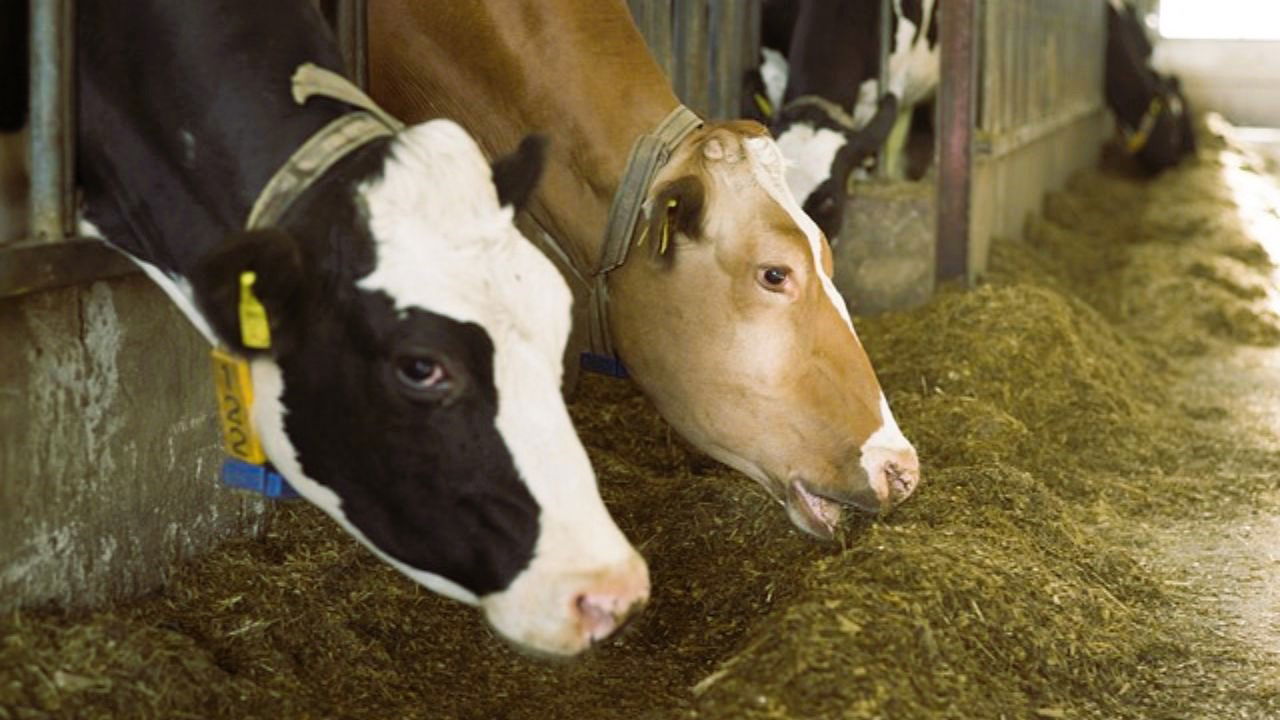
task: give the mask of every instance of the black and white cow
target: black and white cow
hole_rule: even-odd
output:
[[[1184,156],[1196,152],[1196,143],[1190,107],[1182,93],[1180,83],[1175,76],[1163,76],[1150,67],[1150,60],[1153,49],[1141,22],[1133,8],[1122,0],[1106,0],[1107,42],[1105,73],[1105,93],[1107,102],[1123,135],[1126,150],[1149,172],[1158,172],[1174,165]]]
[[[829,237],[836,240],[843,217],[848,177],[887,144],[888,175],[898,177],[904,175],[902,155],[914,106],[929,99],[936,89],[939,73],[936,0],[893,0],[890,27],[893,44],[889,53],[888,88],[880,89],[880,0],[768,0],[763,18],[762,44],[767,45],[786,35],[785,64],[778,55],[766,55],[760,78],[766,94],[776,93],[780,83],[786,86],[781,95],[770,97],[767,105],[779,108],[769,121],[771,129],[789,163],[788,182],[794,195]],[[792,22],[789,32],[769,25]]]
[[[289,483],[386,562],[433,591],[479,606],[496,631],[527,649],[554,654],[574,654],[609,634],[648,598],[647,566],[609,517],[560,393],[563,352],[570,328],[570,291],[552,264],[513,226],[513,208],[523,205],[542,168],[542,143],[532,138],[491,167],[471,138],[452,121],[429,121],[368,142],[336,162],[270,228],[241,230],[260,190],[301,144],[352,107],[324,97],[298,105],[290,96],[290,77],[301,63],[342,67],[332,35],[309,0],[207,0],[193,3],[162,0],[82,0],[77,3],[79,158],[85,226],[137,259],[208,337],[249,358],[256,397],[252,413],[269,458]],[[242,272],[255,272],[254,290],[270,318],[271,350],[254,350],[241,343],[237,306]]]

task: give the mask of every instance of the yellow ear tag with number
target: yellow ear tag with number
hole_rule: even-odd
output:
[[[253,292],[253,286],[256,280],[256,274],[251,271],[245,271],[240,274],[239,316],[242,342],[246,347],[254,349],[268,349],[271,343],[269,323],[266,310]]]
[[[250,412],[253,406],[253,392],[250,368],[245,360],[221,349],[213,348],[212,355],[215,387],[219,411],[219,417],[225,449],[233,457],[254,465],[261,465],[266,462],[266,457],[251,421]]]
[[[669,245],[670,210],[675,208],[678,204],[677,199],[671,198],[666,202],[667,212],[667,216],[664,220],[663,230],[659,252],[660,256],[665,254]]]

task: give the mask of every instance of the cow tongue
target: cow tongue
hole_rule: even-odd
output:
[[[822,539],[830,540],[834,537],[835,529],[841,519],[841,506],[837,503],[812,493],[806,488],[800,480],[796,479],[789,484],[785,503],[789,516],[793,522],[809,533]]]

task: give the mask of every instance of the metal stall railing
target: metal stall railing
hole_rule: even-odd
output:
[[[696,112],[708,118],[726,119],[739,116],[744,71],[756,64],[759,50],[761,0],[628,0],[632,14],[660,66],[671,80],[678,98]]]
[[[75,85],[74,0],[29,0],[29,102],[26,158],[29,171],[28,202],[29,237],[10,238],[0,237],[0,298],[119,276],[137,271],[133,262],[96,239],[79,237],[76,233],[75,143]],[[367,83],[365,0],[335,0],[336,32],[349,73],[363,88]]]
[[[96,240],[75,237],[74,146],[74,4],[72,0],[31,0],[29,7],[29,97],[26,159],[29,170],[28,206],[29,238],[0,238],[0,297],[13,296],[42,289],[67,285],[134,272],[133,264]]]
[[[1103,91],[1105,36],[1104,2],[1096,0],[979,0],[977,18],[979,72],[977,86],[973,213],[975,224],[970,236],[976,251],[969,256],[983,267],[990,237],[1020,237],[1027,214],[1038,211],[1045,193],[1060,186],[1073,171],[1095,163],[1107,128]]]
[[[984,0],[982,18],[984,45],[982,52],[983,79],[977,123],[983,138],[983,152],[999,157],[1103,108],[1102,81],[1105,41],[1102,3],[1073,0]]]
[[[938,93],[938,199],[935,273],[938,280],[968,279],[970,275],[970,254],[973,136],[976,97],[977,41],[976,0],[942,0],[939,10],[940,50],[940,79]]]

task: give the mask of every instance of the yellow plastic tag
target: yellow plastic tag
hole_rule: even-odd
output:
[[[753,96],[757,106],[762,113],[767,118],[772,118],[773,114],[773,106],[766,96],[760,93],[755,93]]]
[[[214,379],[219,411],[219,417],[225,449],[233,457],[258,466],[266,462],[266,458],[250,420],[253,397],[252,384],[249,367],[246,361],[216,347],[212,352]]]
[[[241,272],[240,280],[239,316],[242,342],[246,347],[256,349],[269,349],[271,341],[269,323],[266,310],[253,292],[253,285],[257,277],[253,271]]]
[[[678,201],[674,198],[667,200],[667,212],[664,221],[661,242],[659,249],[659,255],[665,255],[669,244],[670,210],[678,206]]]

